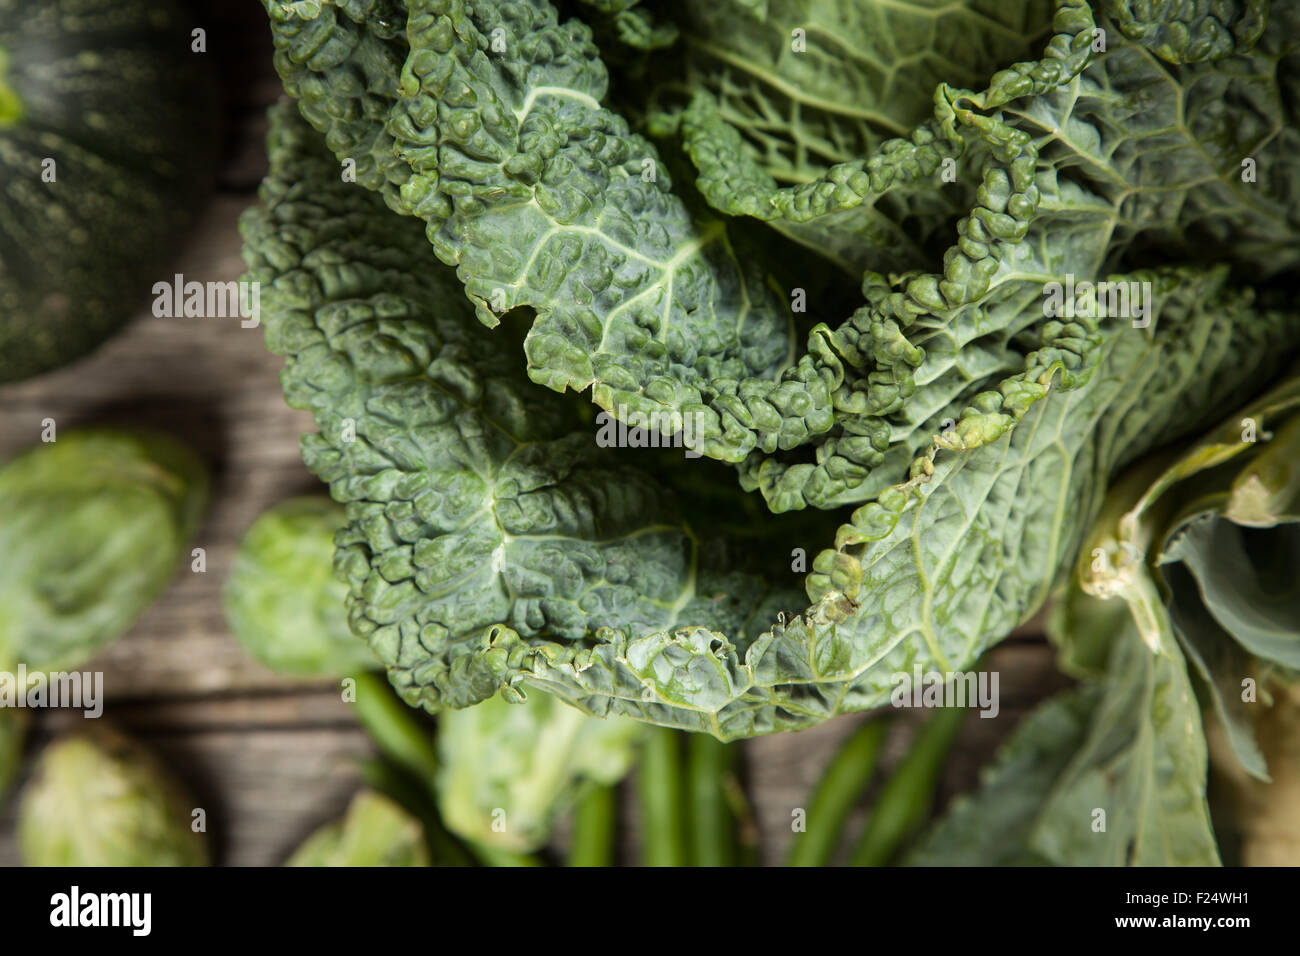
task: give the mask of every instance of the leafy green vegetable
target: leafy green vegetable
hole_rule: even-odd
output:
[[[717,210],[759,217],[788,237],[827,257],[856,278],[867,268],[878,272],[927,267],[935,244],[941,253],[950,223],[973,204],[976,183],[932,176],[895,181],[889,189],[861,200],[852,193],[864,173],[880,172],[859,162],[931,118],[937,85],[979,88],[1001,67],[1035,55],[1050,34],[1051,0],[1013,4],[975,0],[941,5],[903,5],[872,0],[837,5],[811,0],[777,0],[746,16],[734,0],[713,4],[681,4],[675,12],[681,21],[681,63],[655,72],[666,78],[652,97],[651,129],[661,136],[680,131],[701,176],[696,185]],[[829,190],[817,183],[848,185],[828,208]]]
[[[260,282],[269,347],[286,356],[285,397],[317,418],[303,457],[347,509],[336,562],[350,585],[350,626],[369,641],[405,700],[436,710],[537,686],[595,714],[621,714],[730,739],[803,726],[885,703],[896,671],[962,669],[1039,608],[1077,551],[1113,476],[1146,453],[1197,430],[1262,387],[1300,340],[1300,317],[1275,283],[1296,264],[1298,124],[1289,90],[1300,11],[1227,4],[1213,17],[1201,5],[1058,2],[1051,17],[1031,6],[1022,21],[974,3],[950,5],[942,31],[928,17],[900,18],[885,35],[870,28],[886,5],[748,5],[730,15],[674,4],[659,23],[680,23],[679,48],[646,43],[648,63],[685,63],[684,91],[654,87],[649,105],[626,83],[615,96],[586,24],[561,20],[546,0],[488,5],[442,0],[307,4],[266,0],[281,78],[306,121],[274,111],[262,207],[243,219],[248,278]],[[817,524],[758,517],[745,535],[719,532],[721,478],[706,464],[596,447],[589,411],[532,386],[589,391],[597,407],[666,435],[690,421],[694,450],[736,468],[742,489],[759,491],[770,512],[855,506],[797,589],[788,558]],[[781,109],[769,142],[735,97],[829,68],[840,39],[865,30],[880,44],[842,68],[856,70],[866,112],[839,154],[798,158],[797,146],[830,136],[836,104],[797,124]],[[801,311],[798,283],[822,266],[882,270],[881,249],[906,258],[906,272],[867,271]],[[697,172],[698,196],[669,175],[682,161],[659,151],[646,134],[679,143]],[[934,95],[889,96],[918,49],[939,50],[916,68]],[[723,51],[760,49],[746,92],[735,90]],[[806,9],[810,59],[770,42]],[[1110,282],[1111,306],[1063,289]],[[954,53],[952,32],[977,21],[970,48]],[[508,348],[525,320],[523,369]],[[470,312],[498,338],[487,348]],[[633,9],[601,2],[597,18]]]
[[[1198,441],[1144,463],[1116,483],[1080,553],[1076,576],[1051,616],[1051,628],[1067,668],[1088,680],[1084,687],[1046,704],[1018,729],[975,797],[959,804],[916,856],[915,862],[1194,865],[1220,862],[1205,803],[1207,769],[1202,707],[1213,713],[1241,770],[1263,782],[1270,778],[1254,729],[1268,705],[1263,692],[1244,692],[1267,674],[1293,674],[1300,661],[1300,615],[1294,607],[1300,568],[1295,500],[1300,381],[1292,370],[1272,391],[1244,407]],[[1098,830],[1098,811],[1105,811],[1105,831]]]
[[[440,811],[448,829],[475,845],[517,853],[535,850],[547,842],[557,816],[569,809],[587,784],[614,784],[627,773],[643,728],[630,720],[591,718],[548,695],[532,694],[523,705],[513,705],[498,697],[468,709],[442,713],[437,736],[440,762],[437,780]]]
[[[1180,644],[1203,696],[1207,698],[1245,769],[1259,779],[1269,779],[1262,755],[1251,735],[1249,709],[1263,704],[1243,693],[1243,686],[1256,681],[1260,667],[1300,670],[1300,594],[1300,506],[1297,502],[1296,456],[1300,453],[1300,378],[1294,370],[1275,388],[1171,460],[1157,461],[1116,487],[1080,561],[1079,580],[1083,591],[1102,599],[1122,598],[1144,640],[1150,647],[1175,638]]]
[[[985,776],[978,794],[958,801],[910,860],[920,865],[1214,865],[1220,862],[1205,800],[1206,749],[1198,705],[1177,644],[1169,641],[1153,654],[1132,626],[1116,635],[1107,678],[1053,699],[1023,721]]]
[[[367,827],[393,828],[391,796],[422,812],[421,836],[439,865],[466,862],[443,824],[474,844],[477,855],[491,865],[526,865],[525,854],[548,841],[555,820],[581,791],[584,781],[616,782],[627,771],[639,726],[626,720],[589,718],[545,695],[521,708],[491,702],[469,713],[444,714],[435,737],[427,722],[396,698],[382,678],[364,670],[374,663],[365,644],[348,631],[344,607],[347,591],[331,574],[333,538],[342,522],[342,507],[320,496],[285,501],[263,513],[246,534],[225,589],[227,618],[244,647],[277,672],[349,676],[355,681],[355,714],[390,766],[368,771],[385,803],[376,810],[368,805],[381,797],[362,795],[345,821],[327,827],[304,846],[305,859],[354,858],[368,843]],[[405,853],[405,843],[396,844],[394,853]]]
[[[21,663],[30,669],[59,670],[79,667],[127,629],[166,586],[179,567],[207,503],[207,471],[190,449],[162,435],[103,429],[65,432],[56,442],[36,446],[0,467],[0,669],[10,669]]]
[[[1063,774],[1087,736],[1090,718],[1099,696],[1099,688],[1091,687],[1054,697],[1027,716],[1001,750],[995,763],[983,771],[978,793],[956,798],[944,817],[907,858],[914,865],[1042,865],[1052,862],[1032,848],[1034,822],[1043,812],[1057,779]]]
[[[421,824],[388,798],[372,791],[363,791],[353,798],[343,819],[323,827],[306,840],[293,854],[285,865],[299,867],[418,867],[430,865]]]
[[[51,744],[38,759],[33,778],[24,790],[18,817],[18,841],[24,864],[34,866],[206,866],[207,853],[202,834],[191,828],[191,805],[150,754],[121,735],[100,727],[92,734],[77,734]]]
[[[676,4],[671,13],[682,25],[684,71],[663,84],[689,94],[703,90],[715,97],[729,124],[741,131],[774,181],[804,183],[821,177],[829,166],[869,155],[931,116],[935,86],[945,82],[963,87],[981,87],[1001,66],[1036,55],[1048,34],[1053,6],[1048,0],[1011,4],[972,0],[948,4],[895,5],[878,0],[836,5],[818,0],[771,0],[763,9],[746,11],[739,0],[725,0],[717,4]]]
[[[335,534],[344,524],[343,507],[323,496],[309,496],[287,500],[261,513],[242,539],[222,595],[226,618],[232,632],[252,655],[271,669],[282,673],[339,676],[379,666],[372,653],[349,630],[344,610],[348,587],[333,576],[331,559]]]

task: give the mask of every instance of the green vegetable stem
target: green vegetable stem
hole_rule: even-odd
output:
[[[426,727],[419,715],[398,699],[383,677],[372,673],[362,673],[355,676],[356,686],[355,715],[383,754],[429,787],[433,787],[439,768],[439,760],[431,729]]]
[[[533,854],[513,851],[490,844],[474,844],[474,851],[483,865],[492,867],[523,868],[539,867],[545,864]]]
[[[642,858],[644,865],[654,867],[681,867],[687,863],[683,784],[680,747],[682,741],[680,733],[666,728],[654,728],[646,734],[637,776],[640,801]]]
[[[356,696],[354,714],[388,762],[372,762],[365,769],[366,778],[380,791],[399,800],[410,809],[418,813],[435,863],[440,866],[460,866],[472,863],[468,853],[446,829],[437,809],[436,790],[439,762],[432,730],[421,716],[399,700],[382,676],[370,672],[356,675]]]
[[[592,787],[579,802],[574,813],[567,864],[572,867],[604,867],[613,865],[615,861],[615,844],[617,833],[617,809],[618,789],[614,786],[598,785]]]
[[[899,848],[918,831],[929,815],[945,758],[966,718],[967,709],[959,707],[938,708],[921,728],[907,753],[888,778],[868,818],[865,829],[851,858],[853,866],[882,866],[889,862]]]
[[[844,741],[823,774],[806,806],[806,830],[801,833],[795,832],[786,863],[790,866],[821,866],[830,863],[848,816],[873,776],[881,749],[890,725],[889,717],[878,717],[867,721]]]
[[[739,756],[738,746],[726,744],[708,735],[690,733],[686,738],[687,755],[687,846],[690,865],[710,867],[734,866],[737,860],[736,823],[728,803],[727,785],[728,777],[734,774]]]

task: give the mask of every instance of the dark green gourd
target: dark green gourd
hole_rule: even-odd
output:
[[[216,152],[214,87],[207,52],[191,51],[191,31],[203,24],[170,0],[0,0],[0,382],[17,380],[62,365],[92,350],[149,300],[153,283],[168,279],[169,258],[191,225],[210,184]]]

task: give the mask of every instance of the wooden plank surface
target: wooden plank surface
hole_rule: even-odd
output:
[[[250,659],[228,634],[220,607],[220,589],[237,543],[255,515],[284,497],[321,489],[300,462],[297,438],[311,428],[310,418],[285,406],[277,380],[281,360],[265,350],[260,329],[242,329],[237,319],[156,319],[143,304],[140,317],[90,358],[32,381],[0,387],[0,461],[39,440],[43,419],[53,418],[61,430],[92,423],[146,425],[173,432],[191,442],[213,467],[213,503],[195,542],[206,550],[206,572],[184,571],[128,634],[89,666],[104,673],[107,717],[157,751],[206,810],[218,862],[237,866],[278,863],[303,836],[340,812],[359,782],[355,759],[371,750],[333,686],[277,678]],[[242,272],[237,221],[264,169],[264,108],[278,93],[257,4],[208,5],[215,42],[229,54],[223,60],[229,133],[219,190],[172,271],[200,281],[229,281]],[[791,810],[799,806],[838,742],[862,717],[847,717],[799,734],[776,735],[746,743],[748,781],[768,863],[778,860],[789,837]],[[1063,685],[1044,642],[1028,636],[999,647],[989,665],[1002,674],[1002,713],[997,720],[969,719],[946,773],[942,797],[970,787],[998,741],[1034,702]],[[79,718],[65,713],[40,713],[30,736],[27,767],[40,747]],[[0,866],[18,862],[13,833],[14,799],[0,811]],[[887,763],[902,752],[915,715],[906,713],[887,744]],[[636,846],[635,820],[628,822],[628,850]]]

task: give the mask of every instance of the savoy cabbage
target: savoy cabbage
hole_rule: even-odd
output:
[[[349,617],[406,701],[435,710],[538,687],[584,709],[737,738],[808,725],[887,702],[895,673],[962,670],[1039,608],[1076,557],[1114,476],[1149,452],[1204,429],[1269,385],[1300,340],[1300,316],[1286,285],[1300,255],[1300,3],[1259,0],[970,0],[940,5],[808,0],[718,0],[642,7],[632,0],[553,5],[545,0],[265,0],[288,102],[273,109],[263,202],[242,220],[249,280],[259,282],[269,347],[286,357],[283,385],[289,404],[312,411],[320,433],[304,438],[304,459],[347,510],[335,567],[349,585]],[[668,435],[687,430],[692,454],[601,447],[595,410]]]

